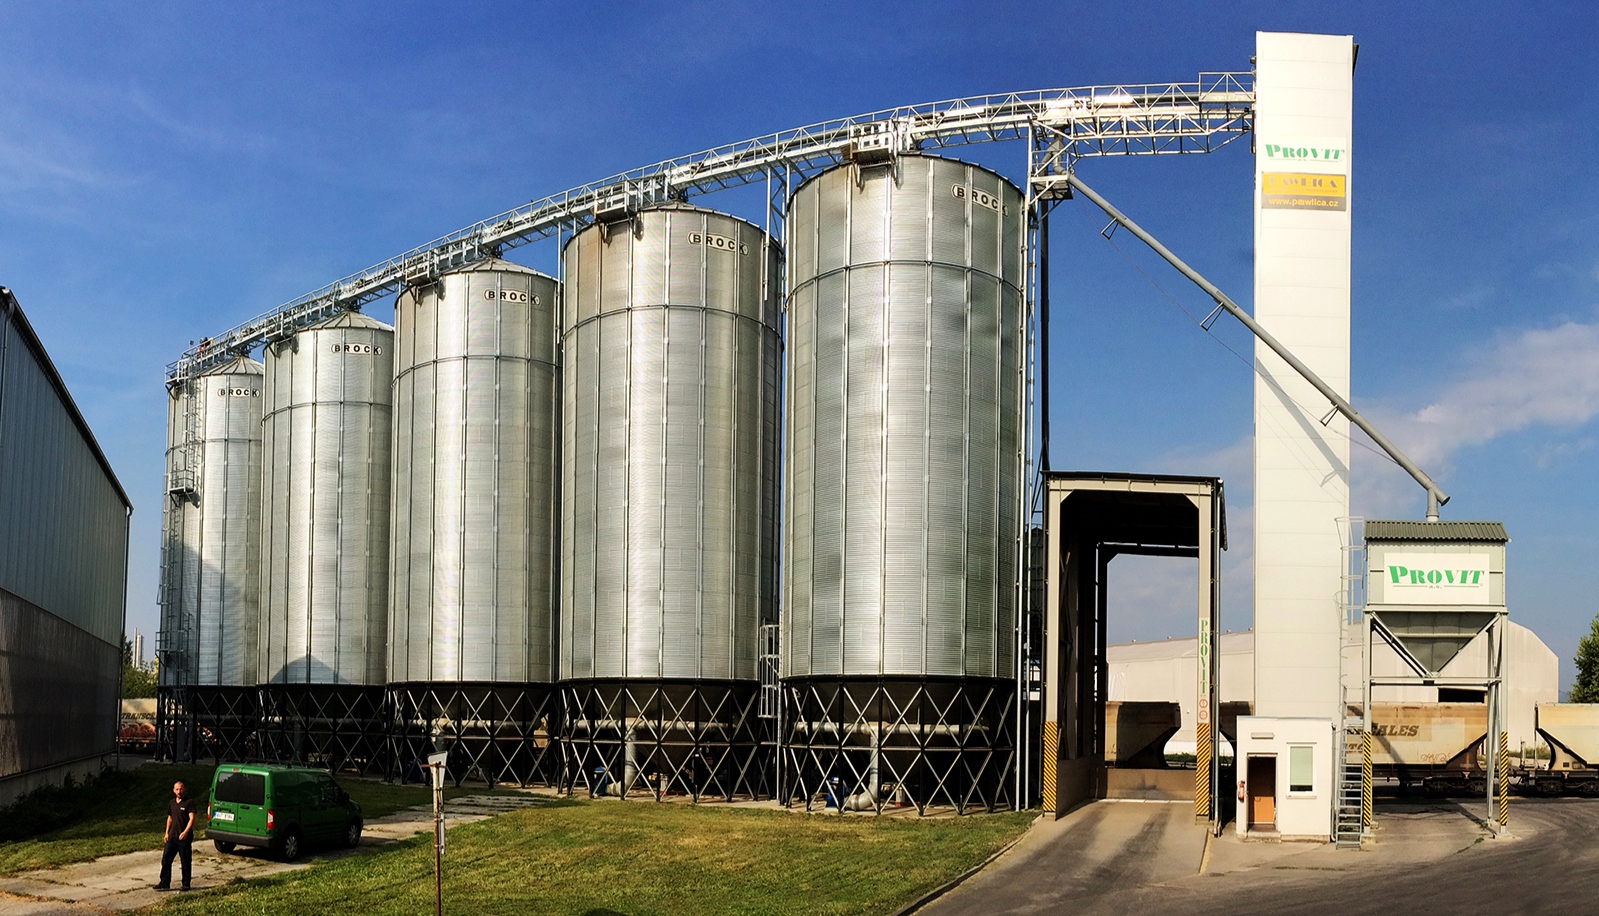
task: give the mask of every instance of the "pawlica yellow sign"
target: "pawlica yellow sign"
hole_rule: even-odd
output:
[[[1315,173],[1278,173],[1266,172],[1261,174],[1261,209],[1323,210],[1336,211],[1347,211],[1347,177],[1342,175]]]

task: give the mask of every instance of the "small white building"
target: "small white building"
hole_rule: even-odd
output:
[[[1190,638],[1108,645],[1109,700],[1178,702],[1182,710],[1182,727],[1166,745],[1169,753],[1194,753],[1194,732],[1197,639]],[[1559,659],[1531,630],[1512,621],[1508,625],[1506,647],[1506,726],[1510,748],[1536,744],[1534,712],[1537,704],[1559,702]],[[1220,641],[1220,699],[1222,703],[1254,701],[1254,637],[1251,631],[1224,634]],[[1374,702],[1384,703],[1482,702],[1480,689],[1472,697],[1455,690],[1442,696],[1437,687],[1375,687]],[[1485,668],[1486,639],[1480,634],[1442,669],[1443,676],[1479,675]],[[1403,663],[1388,645],[1379,642],[1373,661],[1374,676],[1401,675]]]
[[[1238,811],[1234,828],[1239,837],[1256,836],[1326,842],[1333,831],[1333,803],[1336,790],[1334,761],[1335,729],[1331,719],[1247,716],[1238,718]]]

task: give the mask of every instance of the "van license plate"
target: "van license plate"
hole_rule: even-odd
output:
[[[219,811],[214,813],[211,819],[215,821],[220,821],[233,822],[235,819],[233,812]]]

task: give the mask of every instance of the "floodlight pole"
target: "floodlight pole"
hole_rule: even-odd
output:
[[[1334,405],[1335,409],[1364,432],[1427,491],[1427,521],[1438,521],[1440,507],[1448,502],[1450,497],[1420,468],[1369,422],[1354,409],[1352,405],[1299,359],[1224,293],[1124,214],[1085,184],[1072,172],[1065,176],[1070,187],[1082,194],[1107,214],[1115,224],[1125,227],[1149,247],[1208,294],[1218,305],[1236,318]]]

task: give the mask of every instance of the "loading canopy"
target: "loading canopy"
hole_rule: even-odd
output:
[[[1226,544],[1223,482],[1215,477],[1068,472],[1046,472],[1045,615],[1041,780],[1044,809],[1060,816],[1084,800],[1105,796],[1105,703],[1109,695],[1105,645],[1108,565],[1115,556],[1127,554],[1197,558],[1199,661],[1197,665],[1195,815],[1219,827],[1219,636],[1219,559]]]

